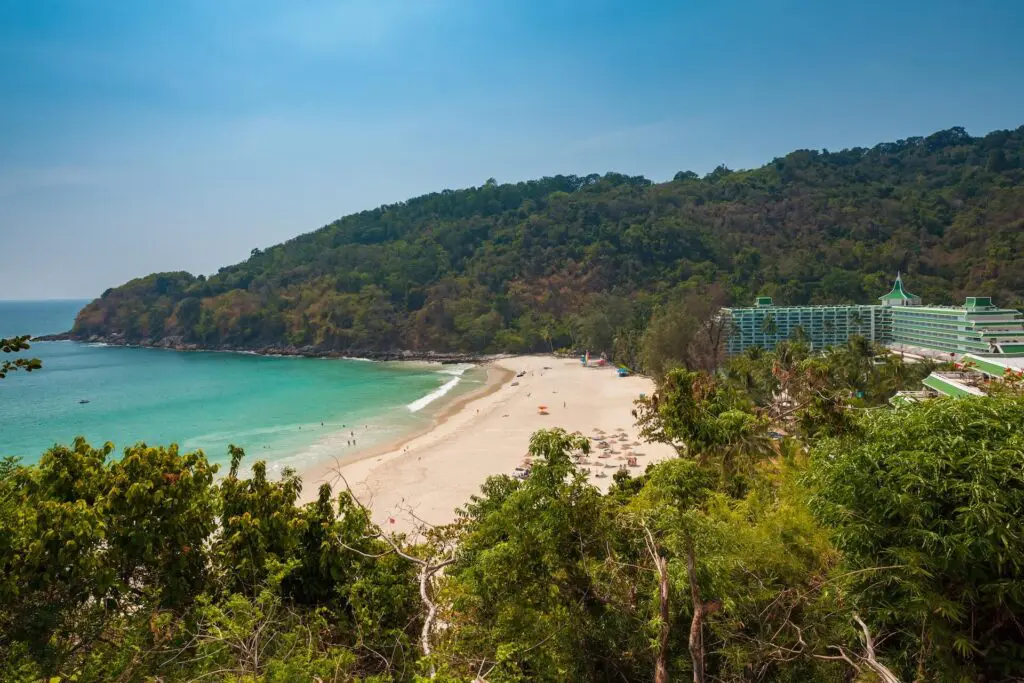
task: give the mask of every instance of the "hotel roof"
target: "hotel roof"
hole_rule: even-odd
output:
[[[916,296],[905,291],[902,281],[900,272],[898,273],[892,289],[889,293],[878,298],[882,301],[893,300],[913,300],[917,298]]]

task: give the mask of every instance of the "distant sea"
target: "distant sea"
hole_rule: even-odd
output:
[[[14,455],[31,464],[56,443],[68,444],[78,435],[97,446],[112,440],[118,453],[127,445],[142,441],[152,445],[178,444],[185,449],[203,449],[213,462],[228,462],[227,448],[230,443],[246,448],[248,462],[264,458],[273,470],[288,465],[303,469],[334,458],[350,456],[367,447],[389,441],[428,424],[444,399],[450,399],[481,385],[485,373],[467,366],[438,366],[346,360],[267,357],[231,352],[184,352],[63,342],[34,343],[28,355],[43,360],[41,371],[11,373],[0,382],[0,456]],[[0,302],[0,338],[21,334],[40,335],[67,331],[84,301]]]

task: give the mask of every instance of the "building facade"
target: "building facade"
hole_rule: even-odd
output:
[[[920,298],[906,291],[898,274],[891,292],[879,298],[879,305],[775,306],[770,297],[758,297],[754,307],[722,309],[731,324],[726,350],[731,356],[753,346],[772,349],[782,340],[805,340],[814,349],[845,343],[852,336],[859,335],[873,341],[899,348],[917,349],[939,354],[1024,354],[1024,316],[1016,310],[996,308],[989,297],[967,297],[964,306],[923,306]]]

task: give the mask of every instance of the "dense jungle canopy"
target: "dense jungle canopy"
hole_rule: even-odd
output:
[[[883,293],[896,270],[903,271],[912,290],[930,303],[955,303],[968,293],[991,296],[1001,305],[1021,306],[1024,285],[1024,129],[971,137],[960,127],[869,148],[794,151],[755,170],[733,171],[723,166],[703,177],[684,171],[665,184],[619,174],[550,177],[513,184],[486,183],[480,187],[444,191],[354,214],[269,249],[253,249],[250,258],[208,277],[179,272],[152,274],[109,290],[79,313],[72,333],[78,338],[101,336],[141,343],[168,340],[208,347],[258,348],[278,344],[342,352],[407,350],[526,352],[571,347],[608,351],[630,345],[660,307],[691,294],[741,304],[762,293],[787,303],[870,302]]]

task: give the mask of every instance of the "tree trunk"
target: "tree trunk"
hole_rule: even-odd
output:
[[[668,683],[667,658],[670,631],[669,592],[669,577],[667,569],[667,560],[660,556],[655,559],[659,575],[659,595],[661,624],[658,642],[658,650],[655,674],[655,683]]]
[[[693,606],[693,616],[689,638],[689,650],[691,657],[693,669],[693,683],[705,683],[704,658],[704,649],[702,635],[702,629],[704,613],[704,606],[701,598],[695,570],[695,554],[692,538],[687,538],[687,566]]]
[[[420,638],[421,648],[425,657],[429,657],[432,652],[430,637],[437,610],[436,605],[430,597],[430,581],[434,571],[429,564],[424,563],[421,568],[420,577],[420,592],[421,600],[426,608],[426,612]],[[430,665],[430,679],[437,675],[433,664]]]

